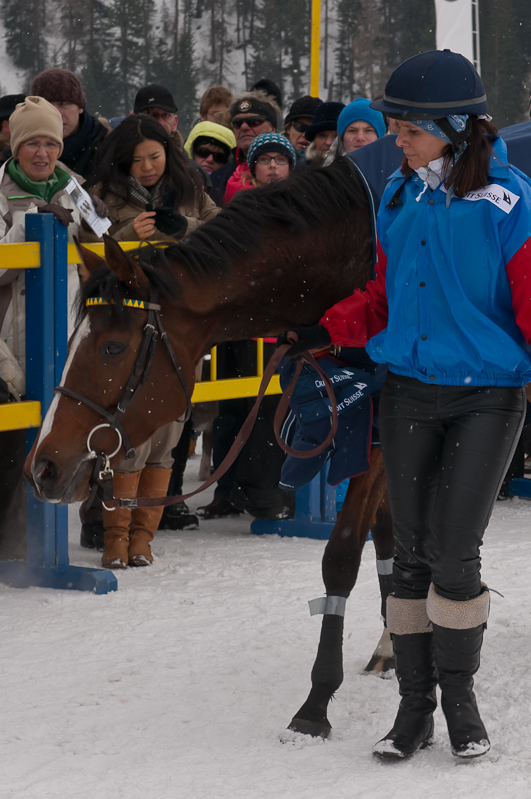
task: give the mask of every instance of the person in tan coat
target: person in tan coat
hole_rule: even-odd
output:
[[[152,240],[179,240],[216,215],[219,210],[203,189],[196,170],[189,166],[185,158],[163,126],[146,114],[128,116],[106,139],[99,153],[99,159],[91,185],[107,206],[112,225],[108,233],[119,241]]]
[[[93,181],[95,192],[106,204],[112,225],[108,233],[119,241],[177,241],[220,212],[203,190],[196,170],[188,165],[183,154],[176,146],[170,133],[152,117],[144,114],[137,114],[126,118],[106,139],[98,154],[99,160]],[[121,498],[139,496],[166,497],[173,461],[171,451],[178,443],[182,430],[182,422],[173,422],[160,429],[148,442],[137,448],[134,458],[120,461],[114,468],[114,495]],[[102,564],[108,567],[145,566],[153,561],[150,544],[159,525],[163,507],[148,508],[103,510],[104,544]]]

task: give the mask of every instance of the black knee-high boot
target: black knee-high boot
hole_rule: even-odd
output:
[[[433,736],[433,714],[436,707],[436,694],[437,676],[435,668],[433,650],[433,636],[430,623],[426,613],[426,600],[399,599],[390,594],[387,604],[387,626],[391,634],[395,655],[396,671],[401,699],[398,712],[393,727],[390,732],[373,747],[373,753],[379,757],[396,759],[410,756],[420,749],[430,744]]]
[[[479,713],[473,689],[473,677],[480,665],[480,654],[489,607],[489,593],[486,587],[476,599],[463,602],[452,601],[438,595],[431,585],[426,609],[433,624],[435,659],[439,675],[439,684],[442,692],[441,705],[446,718],[453,755],[463,758],[479,757],[490,750],[488,735]]]

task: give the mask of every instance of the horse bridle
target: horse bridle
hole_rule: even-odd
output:
[[[94,426],[87,436],[87,449],[90,457],[95,457],[96,461],[90,484],[90,493],[86,508],[91,505],[97,493],[100,493],[104,508],[113,498],[113,481],[114,473],[110,466],[110,461],[119,451],[123,443],[126,450],[125,459],[134,458],[135,451],[122,425],[121,420],[137,394],[148,378],[159,336],[164,343],[172,364],[184,391],[187,402],[187,408],[184,418],[177,420],[183,424],[190,418],[192,410],[191,396],[180,366],[160,318],[161,307],[158,301],[158,291],[151,286],[149,302],[131,299],[122,299],[123,306],[128,308],[146,310],[148,315],[146,323],[143,329],[142,339],[132,372],[114,412],[111,412],[79,393],[63,386],[58,386],[53,390],[84,404],[105,418],[106,422]],[[115,431],[118,437],[118,444],[115,450],[110,454],[94,452],[91,447],[91,438],[96,431],[104,428]],[[111,304],[101,297],[91,297],[86,300],[86,307],[101,306]]]

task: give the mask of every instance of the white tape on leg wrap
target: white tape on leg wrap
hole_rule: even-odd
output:
[[[311,616],[318,615],[336,615],[344,617],[346,606],[346,598],[338,596],[329,596],[325,597],[321,597],[308,602]]]
[[[394,557],[386,559],[376,559],[377,573],[380,575],[390,575],[393,573],[393,569]]]

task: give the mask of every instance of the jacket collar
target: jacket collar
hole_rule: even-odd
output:
[[[507,153],[507,148],[506,144],[502,138],[498,136],[493,140],[493,150],[489,166],[489,176],[500,179],[509,179]],[[399,167],[388,178],[388,180],[399,178],[404,179],[404,176]]]

